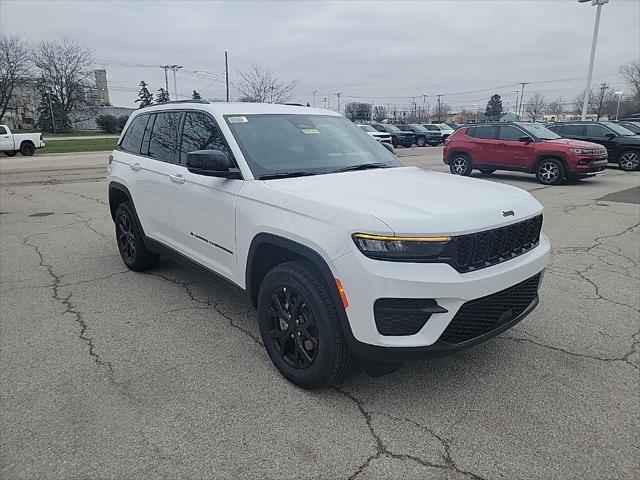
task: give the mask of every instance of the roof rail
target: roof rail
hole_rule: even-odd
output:
[[[180,104],[191,103],[206,104],[210,104],[209,100],[203,99],[189,99],[187,100],[178,100],[154,103],[142,108],[171,104]]]

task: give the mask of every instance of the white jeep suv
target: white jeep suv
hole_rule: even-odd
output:
[[[541,233],[542,207],[529,193],[514,187],[403,166],[390,151],[344,117],[326,110],[284,105],[192,101],[167,103],[141,109],[132,114],[110,159],[108,170],[109,202],[119,250],[125,264],[134,271],[154,268],[161,253],[191,262],[245,290],[258,312],[259,329],[267,352],[278,370],[289,380],[306,389],[338,383],[353,358],[359,358],[366,367],[394,365],[411,357],[446,355],[490,338],[518,323],[538,304],[538,289],[549,251],[549,240]]]

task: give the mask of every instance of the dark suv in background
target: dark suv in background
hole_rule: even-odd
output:
[[[417,146],[422,147],[428,144],[434,146],[441,144],[441,137],[438,133],[429,131],[421,125],[417,124],[407,124],[405,125],[396,125],[396,127],[403,131],[413,132],[415,134],[416,142]]]
[[[377,130],[381,132],[386,132],[390,134],[393,147],[397,147],[399,145],[406,147],[410,147],[416,142],[416,138],[414,132],[406,132],[401,130],[394,125],[388,124],[384,124],[372,123],[371,126]]]
[[[611,122],[569,122],[565,123],[557,123],[549,127],[549,129],[561,136],[567,138],[592,142],[602,145],[607,149],[609,163],[616,163],[623,169],[628,171],[637,170],[640,165],[640,136],[636,135],[631,131],[618,124]]]

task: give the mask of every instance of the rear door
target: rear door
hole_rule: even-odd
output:
[[[170,217],[169,204],[175,201],[177,192],[170,177],[174,172],[177,152],[178,131],[181,115],[181,111],[169,111],[152,113],[146,126],[138,161],[138,179],[134,190],[136,195],[135,201],[138,214],[147,235],[173,248],[177,247]]]
[[[175,191],[170,202],[171,217],[180,251],[201,264],[232,280],[237,281],[236,277],[235,249],[236,245],[235,232],[235,212],[238,194],[244,181],[236,179],[229,179],[200,175],[189,172],[186,167],[187,156],[189,152],[200,150],[221,150],[235,163],[233,155],[215,119],[204,111],[187,111],[184,116],[179,149],[178,164],[172,166],[173,178],[181,179],[174,184]]]
[[[495,165],[500,166],[516,168],[529,168],[533,152],[533,142],[526,143],[519,140],[523,136],[531,137],[516,126],[510,125],[499,125],[498,139],[495,146]]]
[[[482,125],[480,126],[470,127],[466,135],[473,137],[472,144],[472,164],[497,165],[497,155],[496,148],[498,131],[498,127],[493,125]]]

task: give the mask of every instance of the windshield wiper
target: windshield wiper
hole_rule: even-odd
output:
[[[298,177],[316,175],[318,172],[302,171],[291,171],[289,172],[285,172],[270,174],[266,174],[259,177],[260,180],[278,179]]]
[[[367,163],[349,166],[340,168],[332,171],[331,173],[337,173],[344,172],[361,170],[379,168],[389,168],[389,164],[379,162],[377,163]]]

